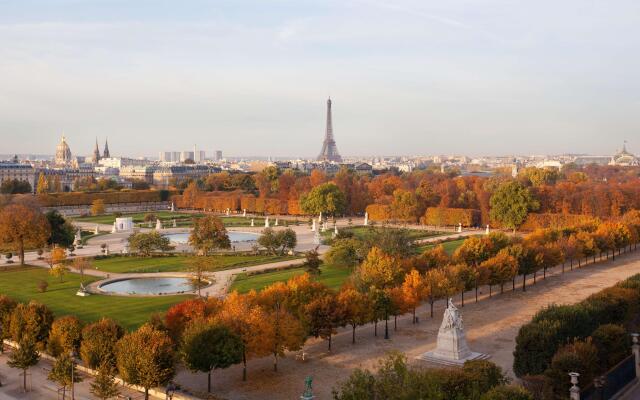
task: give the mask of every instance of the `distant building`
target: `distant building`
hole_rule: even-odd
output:
[[[94,164],[98,164],[101,158],[99,149],[98,144],[97,137],[96,139],[95,146],[91,161]]]
[[[194,156],[193,161],[197,163],[203,163],[206,159],[206,152],[201,150],[195,150],[194,152]]]
[[[69,165],[73,162],[71,150],[68,145],[64,136],[62,136],[61,141],[56,147],[55,164],[61,166]]]
[[[110,152],[108,146],[108,142],[106,138],[105,140],[105,144],[103,153],[102,157],[105,158],[110,158]]]
[[[215,152],[214,161],[220,162],[223,158],[223,152],[220,150],[216,150]]]
[[[220,172],[219,168],[214,171],[212,168],[202,165],[176,165],[174,166],[168,166],[160,167],[153,172],[153,184],[156,186],[165,188],[181,181],[188,179],[195,179],[203,177],[213,172]]]
[[[36,178],[36,174],[35,170],[32,165],[28,164],[22,164],[14,162],[0,162],[0,185],[6,180],[12,180],[25,181],[29,183],[35,191]]]
[[[353,169],[357,172],[356,173],[364,175],[368,175],[372,174],[373,170],[373,168],[370,164],[362,162],[363,163],[356,163]]]
[[[617,166],[638,166],[639,162],[638,158],[634,155],[627,151],[626,146],[626,141],[625,141],[621,150],[613,156],[609,164]]]
[[[179,161],[181,162],[185,162],[186,160],[190,160],[195,161],[194,158],[194,152],[192,151],[182,151],[180,155],[180,157]]]
[[[152,184],[153,180],[154,172],[159,168],[155,166],[144,165],[146,166],[125,166],[120,169],[120,177],[125,179],[134,180],[140,180]]]
[[[143,166],[148,164],[147,160],[138,159],[122,157],[114,157],[112,158],[102,158],[98,163],[100,166],[114,168],[122,169],[123,167],[130,166]]]

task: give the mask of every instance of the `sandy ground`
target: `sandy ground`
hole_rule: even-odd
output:
[[[314,380],[314,392],[318,400],[331,399],[331,388],[339,381],[347,377],[353,368],[372,368],[388,350],[398,350],[406,353],[412,363],[431,366],[415,357],[434,348],[445,302],[441,300],[436,306],[435,318],[429,319],[427,306],[422,306],[419,311],[420,323],[413,326],[409,315],[398,318],[398,331],[393,331],[393,321],[390,321],[391,340],[383,339],[384,324],[378,324],[378,338],[374,337],[372,324],[357,329],[357,343],[351,346],[351,331],[341,329],[334,339],[332,353],[327,352],[327,343],[319,340],[310,340],[303,350],[310,356],[308,361],[296,361],[293,353],[279,362],[279,373],[272,372],[272,359],[268,357],[249,361],[248,382],[241,382],[241,366],[235,366],[227,370],[215,372],[213,376],[213,392],[221,397],[231,399],[294,399],[299,397],[303,390],[305,377],[311,375]],[[472,294],[467,292],[465,306],[461,311],[465,322],[467,338],[472,350],[491,354],[491,359],[511,375],[512,353],[515,348],[515,337],[520,326],[529,321],[535,312],[552,303],[565,304],[575,303],[640,271],[640,251],[617,257],[616,262],[606,261],[571,271],[561,274],[559,267],[544,281],[539,276],[537,285],[528,287],[527,292],[523,294],[519,284],[515,292],[507,291],[501,295],[495,295],[489,299],[485,287],[479,303],[473,303]],[[206,376],[182,371],[178,376],[177,381],[195,391],[206,390]]]

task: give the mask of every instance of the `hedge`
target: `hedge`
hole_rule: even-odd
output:
[[[549,368],[552,358],[560,347],[576,339],[584,339],[591,335],[599,326],[606,324],[613,324],[624,325],[630,322],[640,308],[640,274],[631,277],[611,287],[594,294],[581,302],[573,305],[552,305],[538,312],[533,318],[531,322],[521,327],[516,338],[516,348],[514,352],[514,363],[513,368],[516,376],[521,377],[528,375],[539,375]]]
[[[438,207],[428,207],[425,214],[421,219],[421,223],[427,225],[445,226],[448,225],[457,225],[461,223],[464,226],[475,226],[479,224],[480,220],[480,211],[473,209],[452,208]]]
[[[520,228],[522,231],[532,231],[538,229],[550,228],[559,229],[564,229],[568,227],[576,227],[590,225],[597,225],[601,222],[598,218],[587,215],[566,214],[550,213],[530,213]]]
[[[41,206],[46,207],[74,206],[87,205],[92,204],[94,200],[101,199],[106,204],[131,203],[158,202],[169,200],[171,192],[166,190],[149,190],[145,191],[124,191],[102,192],[78,192],[60,193],[40,194],[34,195]]]

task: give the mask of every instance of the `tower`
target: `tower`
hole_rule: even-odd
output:
[[[98,164],[99,160],[101,159],[98,144],[97,138],[96,137],[95,147],[93,152],[92,161],[93,164]]]
[[[109,140],[105,139],[105,144],[103,154],[103,158],[110,158],[110,154],[108,146],[108,141]]]
[[[57,145],[56,149],[55,164],[58,165],[66,165],[71,163],[72,159],[72,155],[69,147],[64,136],[62,136],[61,142]]]
[[[336,144],[333,136],[332,117],[331,107],[332,103],[330,97],[327,101],[327,110],[326,127],[325,136],[323,144],[322,149],[318,157],[318,161],[326,161],[341,162],[342,159],[338,152]]]

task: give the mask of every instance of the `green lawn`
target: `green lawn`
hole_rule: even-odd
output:
[[[142,297],[134,297],[93,295],[86,297],[75,296],[80,284],[80,275],[71,273],[64,276],[64,280],[61,284],[59,278],[51,277],[46,269],[35,267],[26,267],[28,268],[4,272],[0,272],[0,293],[5,294],[18,301],[25,302],[35,300],[46,305],[55,313],[56,317],[67,315],[74,315],[86,322],[96,321],[103,317],[108,317],[114,319],[127,329],[134,329],[146,322],[153,313],[166,311],[172,305],[191,297],[186,295],[176,296]],[[42,280],[47,281],[49,286],[46,292],[40,293],[35,286]],[[96,278],[86,277],[84,282],[92,282]]]
[[[354,237],[361,240],[365,238],[370,231],[374,229],[401,229],[393,227],[387,227],[377,226],[379,227],[371,226],[366,227],[364,226],[353,226],[349,227],[338,228],[342,231],[352,232],[354,235]],[[407,228],[408,233],[410,238],[416,240],[425,238],[438,236],[443,234],[443,232],[439,232],[423,230],[413,229]],[[325,237],[330,237],[333,233],[333,229],[331,225],[328,225],[327,231],[322,234]]]
[[[241,293],[245,293],[251,290],[260,290],[274,283],[288,280],[293,277],[305,273],[303,267],[248,276],[247,274],[238,274],[230,289],[235,290]],[[320,268],[322,272],[316,280],[335,290],[338,290],[350,275],[351,270],[346,268],[341,268],[329,265],[325,265]]]
[[[428,244],[418,247],[418,252],[421,253],[436,246],[441,244],[444,248],[445,252],[451,256],[459,246],[464,242],[465,238],[459,239],[448,241],[437,244]]]
[[[171,221],[175,219],[177,227],[188,227],[192,226],[192,218],[197,217],[202,217],[204,214],[194,214],[165,211],[150,212],[123,214],[124,217],[132,217],[134,223],[143,223],[145,215],[149,213],[155,214],[163,223],[165,227],[171,227]],[[116,217],[112,214],[105,214],[97,216],[89,216],[74,218],[74,220],[81,222],[86,222],[100,224],[113,224]],[[228,227],[234,227],[251,226],[251,217],[233,216],[221,216],[224,225]],[[254,217],[254,223],[256,227],[264,226],[264,217]],[[287,224],[292,225],[296,224],[294,220],[285,220],[281,219],[278,224],[283,225]],[[271,216],[270,221],[273,226],[275,219]],[[155,227],[155,221],[151,224]]]
[[[166,211],[150,211],[146,212],[127,214],[123,214],[123,217],[132,217],[134,223],[139,223],[144,222],[145,215],[151,213],[156,215],[160,220],[165,221],[171,220],[173,219],[190,218],[198,214],[190,214]],[[79,217],[74,219],[81,222],[88,222],[100,224],[113,224],[116,218],[114,214],[106,214],[102,215]]]
[[[134,273],[157,272],[175,272],[186,271],[188,267],[185,262],[188,257],[182,256],[146,257],[127,257],[116,256],[107,258],[94,260],[93,264],[95,268],[103,271],[115,273]],[[245,254],[239,254],[235,255],[226,255],[214,256],[219,263],[216,269],[226,269],[256,265],[274,262],[292,260],[300,257],[293,256],[253,255]]]

